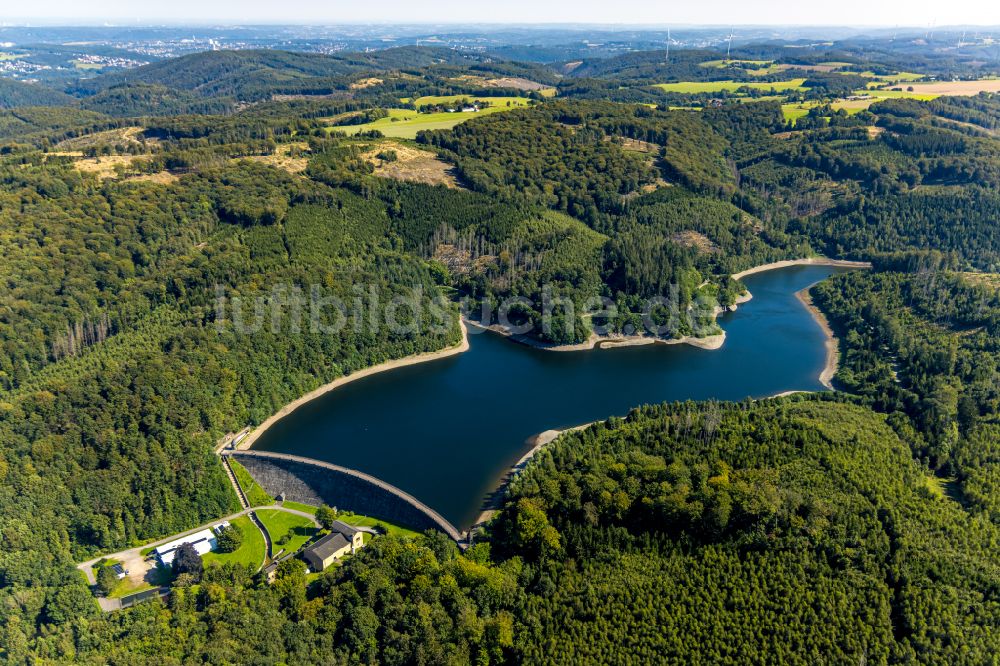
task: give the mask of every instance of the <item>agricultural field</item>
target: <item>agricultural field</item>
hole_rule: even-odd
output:
[[[72,60],[71,62],[76,69],[83,70],[99,70],[104,69],[102,65],[98,63],[89,62],[85,62],[78,60]]]
[[[409,109],[389,109],[389,116],[370,123],[359,125],[339,126],[329,127],[328,132],[343,132],[348,135],[354,135],[363,132],[374,130],[378,130],[388,137],[414,139],[420,131],[428,130],[449,129],[472,118],[508,110],[513,107],[495,106],[482,109],[478,112],[459,112],[422,113]]]
[[[885,84],[908,83],[918,81],[925,78],[923,74],[908,72],[899,72],[889,75],[880,75],[870,72],[863,72],[857,75],[864,77],[870,78],[874,81],[878,81]]]
[[[920,82],[911,84],[919,99],[932,99],[938,96],[973,96],[983,92],[1000,93],[1000,79],[983,79],[979,80],[943,82]]]
[[[786,81],[770,82],[745,82],[729,80],[719,81],[693,81],[659,84],[653,86],[668,92],[687,94],[695,94],[721,92],[736,92],[742,88],[747,88],[764,91],[793,91],[800,92],[807,89],[803,86],[805,78],[797,78]]]
[[[243,535],[242,545],[235,551],[231,553],[224,553],[213,551],[205,554],[202,558],[205,567],[233,563],[250,567],[255,570],[259,568],[263,562],[266,554],[266,548],[263,536],[248,516],[242,516],[232,521],[232,525],[239,527]]]
[[[820,105],[820,102],[793,102],[782,104],[782,111],[786,121],[795,121],[807,115],[812,108]],[[830,106],[835,110],[845,110],[849,115],[853,115],[867,109],[870,105],[879,100],[875,98],[851,100],[841,99],[830,102]]]
[[[872,97],[884,99],[895,98],[905,98],[914,99],[922,101],[929,101],[941,96],[943,93],[935,93],[922,89],[917,85],[913,85],[914,91],[902,90],[890,90],[878,88],[856,91],[856,95],[867,95]]]
[[[467,100],[471,102],[483,102],[488,103],[490,107],[520,107],[527,106],[531,100],[525,97],[512,97],[508,96],[494,97],[484,96],[480,97],[473,95],[448,95],[446,96],[425,96],[413,100],[413,104],[418,108],[429,105],[444,105],[453,104]]]

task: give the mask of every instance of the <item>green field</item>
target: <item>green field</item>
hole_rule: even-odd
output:
[[[770,82],[746,82],[729,80],[704,82],[705,81],[692,81],[673,83],[657,84],[653,86],[668,92],[691,94],[722,92],[735,92],[744,87],[764,91],[802,91],[806,89],[803,85],[805,81],[804,77],[786,81]]]
[[[298,515],[275,509],[267,509],[257,512],[258,517],[267,529],[272,541],[275,558],[279,551],[295,552],[315,534],[318,528],[308,519]],[[291,538],[285,544],[278,544],[282,537],[291,534]]]
[[[380,519],[349,512],[339,512],[338,517],[343,521],[351,525],[373,527],[377,525],[385,526],[390,534],[412,538],[420,535],[421,532],[396,524]],[[281,506],[306,512],[315,513],[316,507],[309,505],[291,501],[285,501]]]
[[[929,94],[925,93],[911,92],[904,90],[892,90],[876,89],[868,88],[870,89],[855,92],[860,95],[865,94],[873,97],[886,99],[891,98],[907,98],[925,101],[933,100],[941,96],[938,94]]]
[[[922,74],[909,72],[899,72],[889,75],[878,75],[873,72],[863,72],[861,76],[869,77],[875,80],[885,83],[908,82],[920,81],[926,77]]]
[[[355,526],[374,527],[377,525],[381,525],[385,527],[390,535],[412,538],[419,537],[422,533],[417,531],[379,519],[349,512],[338,512],[338,518],[349,525]]]
[[[417,133],[424,130],[449,129],[467,120],[489,114],[509,110],[509,107],[494,106],[483,109],[478,112],[449,112],[421,114],[409,109],[389,109],[389,117],[361,125],[331,127],[328,131],[344,132],[350,136],[365,131],[378,130],[388,137],[412,139],[416,137]]]
[[[274,500],[267,493],[253,478],[250,474],[241,464],[230,458],[229,461],[237,480],[244,492],[251,507],[264,506],[273,504]]]
[[[808,115],[811,105],[794,103],[782,104],[782,112],[786,121],[797,121],[798,119]]]
[[[412,102],[417,108],[427,105],[441,105],[452,104],[465,100],[473,101],[488,102],[491,107],[519,107],[528,106],[530,99],[523,97],[490,97],[484,96],[480,97],[473,95],[449,95],[445,96],[426,96],[418,98]]]
[[[0,52],[0,61],[9,61],[25,57],[24,54],[17,54],[4,52]]]
[[[215,551],[207,553],[202,557],[205,567],[233,563],[250,567],[257,571],[262,564],[266,554],[266,548],[263,536],[248,516],[242,516],[234,520],[231,524],[239,527],[243,534],[243,542],[239,549],[231,553],[220,553]]]

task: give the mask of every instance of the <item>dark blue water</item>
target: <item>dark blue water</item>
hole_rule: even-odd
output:
[[[745,280],[754,300],[719,318],[728,338],[720,350],[703,350],[684,345],[664,345],[559,353],[535,350],[488,333],[470,335],[471,350],[457,356],[393,370],[353,382],[303,406],[271,427],[255,444],[256,449],[298,454],[361,470],[404,489],[431,506],[461,528],[470,525],[498,479],[526,450],[529,437],[549,429],[559,429],[627,413],[633,406],[666,401],[713,398],[731,400],[767,396],[790,390],[823,390],[818,378],[826,359],[823,331],[794,294],[842,269],[806,265],[760,273]]]

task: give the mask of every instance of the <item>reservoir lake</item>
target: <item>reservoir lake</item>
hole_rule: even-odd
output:
[[[721,350],[704,350],[685,345],[651,345],[576,352],[550,352],[517,344],[493,333],[470,330],[470,349],[462,354],[379,373],[343,386],[301,406],[262,434],[252,448],[310,457],[366,472],[413,494],[463,530],[475,521],[485,500],[510,467],[529,450],[531,437],[548,429],[562,429],[627,413],[632,407],[664,401],[760,398],[791,390],[824,391],[818,379],[826,361],[825,334],[795,293],[844,269],[825,266],[794,266],[754,274],[743,279],[754,299],[718,319],[728,336]]]

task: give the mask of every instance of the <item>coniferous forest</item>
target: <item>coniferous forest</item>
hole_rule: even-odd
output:
[[[974,57],[925,58],[881,42],[879,48],[806,51],[794,62],[766,43],[741,53],[747,68],[716,72],[716,51],[640,52],[561,65],[420,46],[328,55],[259,50],[198,53],[57,85],[0,79],[0,658],[4,663],[187,664],[995,663],[1000,647],[1000,97],[995,93],[927,99],[890,95],[849,111],[835,102],[872,78],[910,71],[940,80],[995,74]],[[612,335],[632,330],[647,299],[674,295],[685,312],[702,300],[729,307],[745,290],[732,275],[761,264],[815,256],[870,261],[873,268],[839,274],[810,289],[840,343],[836,391],[753,401],[636,405],[632,413],[565,434],[541,451],[507,489],[498,513],[463,551],[443,533],[380,536],[341,565],[308,577],[300,560],[283,561],[271,582],[254,568],[229,563],[180,580],[167,598],[101,613],[77,563],[194,528],[241,509],[215,449],[216,443],[329,381],[386,361],[453,346],[460,341],[459,306],[524,298],[518,316],[538,322],[543,292],[581,304],[597,295],[618,305]],[[337,332],[297,327],[285,298],[314,284],[340,300],[415,297],[437,317],[370,325],[349,312]],[[578,310],[572,322],[533,334],[543,343],[583,343],[594,324]],[[423,105],[474,117],[401,135],[423,98]],[[250,331],[231,324],[255,302],[281,314]],[[667,338],[717,333],[713,318],[704,329],[682,320]],[[680,83],[735,82],[712,96]],[[219,294],[247,309],[219,311]],[[784,100],[768,93],[797,78]],[[471,97],[483,110],[461,111]]]

